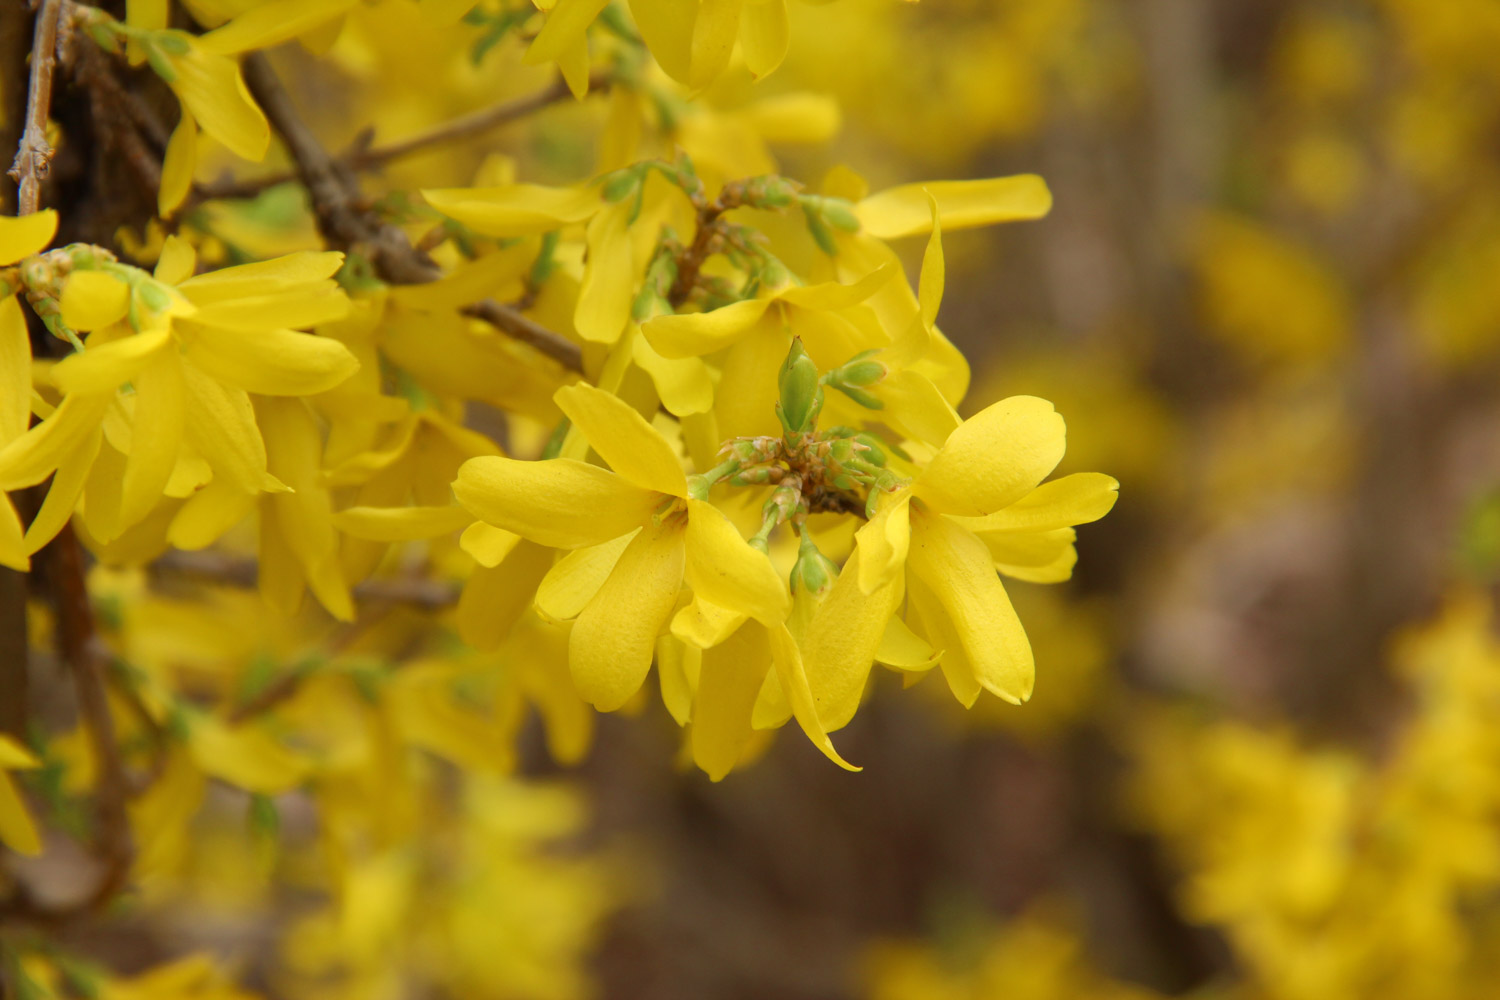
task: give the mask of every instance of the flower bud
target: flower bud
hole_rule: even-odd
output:
[[[805,532],[803,536],[804,541],[791,574],[791,590],[795,594],[804,592],[816,597],[822,597],[831,589],[839,573],[838,567],[810,542],[810,537]]]
[[[787,434],[803,433],[812,429],[822,405],[822,394],[817,366],[807,354],[799,338],[794,340],[779,373],[780,400],[778,404],[778,414]]]

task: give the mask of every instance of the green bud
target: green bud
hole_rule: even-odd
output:
[[[618,170],[607,176],[603,184],[601,193],[604,199],[611,203],[616,203],[635,193],[640,186],[641,178],[641,171],[635,167]]]
[[[840,368],[838,372],[840,381],[853,386],[868,386],[883,380],[888,373],[888,369],[883,363],[872,360],[866,360],[847,364]]]
[[[185,35],[180,32],[172,31],[164,31],[151,35],[151,44],[164,53],[178,56],[187,55],[191,50],[191,43]]]
[[[140,299],[153,312],[163,311],[170,303],[171,299],[168,293],[153,281],[142,281],[135,287]]]
[[[539,288],[550,278],[555,268],[555,253],[559,240],[559,232],[555,230],[543,235],[540,248],[528,278],[529,285],[534,289]]]
[[[804,215],[810,234],[823,252],[831,256],[837,255],[837,245],[832,234],[816,210],[805,201],[803,205]]]
[[[804,533],[804,543],[793,569],[790,579],[791,588],[794,594],[805,593],[820,597],[826,594],[832,587],[838,576],[838,567],[808,541],[810,536]]]
[[[861,227],[858,219],[853,212],[852,205],[844,199],[825,198],[822,205],[822,216],[828,223],[845,232],[858,232]]]
[[[855,440],[865,447],[862,457],[864,461],[874,466],[883,467],[886,463],[886,456],[878,438],[868,433],[860,433],[855,436]]]
[[[842,384],[834,384],[833,387],[847,396],[863,407],[874,410],[884,409],[884,402],[864,389],[855,386]]]
[[[812,429],[822,405],[822,394],[817,366],[807,354],[799,338],[795,338],[779,373],[780,400],[778,406],[778,413],[787,434],[807,432]]]

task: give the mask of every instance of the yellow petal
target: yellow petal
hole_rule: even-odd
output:
[[[170,285],[178,285],[192,277],[196,267],[196,252],[191,243],[175,234],[166,237],[153,273],[157,280]]]
[[[752,712],[765,676],[771,666],[771,654],[766,629],[748,622],[724,642],[703,652],[691,723],[690,740],[694,762],[717,782],[733,769],[753,733]]]
[[[651,54],[666,73],[679,82],[691,84],[693,30],[700,0],[629,0],[631,13]]]
[[[755,299],[732,303],[709,312],[657,316],[640,327],[650,345],[666,359],[702,357],[727,347],[751,331],[761,320],[771,303],[765,299]]]
[[[25,433],[29,427],[31,412],[29,403],[32,390],[32,356],[26,319],[15,294],[0,298],[0,449]]]
[[[68,395],[54,413],[0,450],[0,493],[38,484],[49,476],[76,451],[86,447],[92,436],[97,434],[106,411],[110,404],[110,397],[99,395]]]
[[[672,635],[682,642],[700,649],[710,648],[724,641],[740,627],[747,618],[745,614],[727,609],[711,603],[696,595],[692,601],[682,607],[673,618],[670,626]]]
[[[869,594],[900,576],[907,555],[910,538],[909,513],[910,491],[904,489],[880,494],[874,516],[856,532],[855,541],[860,554],[858,582],[861,589]]]
[[[176,514],[168,529],[168,541],[175,547],[189,551],[203,548],[211,544],[248,516],[255,505],[254,494],[245,491],[227,478],[216,478],[206,486],[192,495]]]
[[[981,539],[938,514],[914,512],[909,569],[937,598],[973,670],[974,677],[981,686],[1008,701],[1018,704],[1030,698],[1034,680],[1034,665],[1030,644],[993,567],[992,558]]]
[[[8,496],[0,495],[0,565],[22,573],[30,569],[29,557],[24,540],[24,533],[19,516]]]
[[[765,142],[805,145],[822,145],[831,141],[841,129],[842,119],[838,101],[829,95],[806,92],[793,92],[759,99],[740,112]],[[747,19],[741,38],[751,28]]]
[[[738,36],[742,0],[700,0],[691,42],[691,66],[688,79],[683,82],[696,89],[701,89],[714,81],[726,67]]]
[[[32,856],[40,854],[42,845],[36,828],[17,789],[8,775],[0,771],[0,843],[21,854]]]
[[[790,597],[786,583],[777,572],[766,555],[748,544],[724,514],[708,502],[689,498],[685,578],[695,594],[720,607],[746,614],[769,626],[782,623],[790,610]]]
[[[556,61],[566,50],[585,37],[588,28],[609,0],[557,0],[547,17],[546,22],[525,54],[524,63],[534,65]]]
[[[475,6],[478,0],[419,0],[419,6],[423,14],[430,22],[439,26],[449,26],[457,22]]]
[[[310,287],[319,287],[340,269],[344,260],[343,253],[335,251],[304,251],[262,261],[214,270],[190,277],[180,283],[178,289],[193,304],[201,306],[230,299]]]
[[[929,643],[914,633],[900,617],[894,617],[888,622],[875,656],[878,662],[900,670],[912,672],[924,672],[937,664],[941,656],[940,651],[934,650]]]
[[[678,417],[709,412],[713,404],[714,382],[708,365],[698,358],[668,359],[658,353],[644,336],[635,334],[631,342],[632,357],[636,364],[650,376],[664,408]]]
[[[630,319],[637,277],[628,220],[634,209],[633,199],[625,198],[619,202],[607,205],[590,219],[587,229],[587,258],[574,314],[574,325],[580,336],[589,341],[608,344],[616,343]]]
[[[836,751],[819,716],[797,643],[783,623],[768,629],[772,658],[782,689],[789,699],[793,714],[808,739],[829,759],[846,770],[857,771],[862,769],[844,760]]]
[[[142,520],[160,499],[176,465],[184,436],[186,396],[180,360],[174,353],[164,352],[152,360],[135,378],[136,404],[132,439],[121,494],[120,525],[126,529]]]
[[[122,532],[119,517],[119,512],[126,457],[106,439],[101,444],[97,455],[89,470],[84,489],[87,501],[82,510],[82,522],[87,534],[106,545],[118,539]]]
[[[256,331],[269,328],[304,329],[344,319],[349,315],[350,303],[346,294],[331,279],[309,286],[305,285],[286,291],[264,295],[243,297],[201,305],[192,317],[192,323],[233,330]]]
[[[550,568],[536,589],[535,602],[538,613],[554,623],[575,619],[596,595],[614,569],[628,545],[635,539],[636,531],[600,544],[576,549],[566,555]]]
[[[1049,402],[1032,396],[1016,396],[996,402],[962,424],[913,483],[913,494],[939,512],[976,517],[993,513],[1021,499],[1055,468],[1065,451],[1065,424]]]
[[[189,397],[189,415],[186,426],[189,443],[213,468],[216,481],[222,476],[244,492],[256,494],[268,486],[266,451],[248,395],[241,390],[224,386],[189,365],[184,365],[183,374]]]
[[[392,508],[357,506],[334,513],[332,522],[339,531],[357,538],[383,542],[397,542],[432,538],[462,530],[475,522],[473,515],[460,506],[447,506]]]
[[[310,31],[338,17],[353,7],[357,0],[271,0],[250,8],[227,23],[201,36],[197,43],[207,52],[229,55],[272,47]]]
[[[14,738],[0,732],[0,770],[23,770],[40,768],[43,764],[32,752]]]
[[[483,567],[492,568],[501,564],[521,541],[520,536],[500,528],[496,528],[481,521],[473,521],[460,535],[460,547]]]
[[[1043,531],[992,532],[981,536],[998,570],[1006,576],[1032,583],[1057,583],[1069,579],[1077,560],[1077,553],[1074,543],[1076,536],[1074,529],[1066,527]]]
[[[8,266],[43,250],[53,240],[58,224],[58,216],[55,210],[48,209],[17,217],[0,216],[0,266]]]
[[[169,349],[172,335],[165,329],[154,329],[96,346],[89,346],[84,351],[71,355],[53,367],[51,374],[52,382],[66,393],[111,393],[119,386],[131,381],[156,355]]]
[[[848,284],[832,281],[804,286],[790,286],[777,293],[776,298],[802,308],[816,310],[838,310],[859,304],[867,300],[889,282],[900,279],[898,272],[888,265],[883,264],[865,274],[857,280]]]
[[[499,566],[492,568],[477,566],[466,582],[457,607],[457,619],[460,635],[466,643],[480,650],[491,650],[497,647],[530,607],[539,582],[552,564],[553,550],[522,540]]]
[[[1097,473],[1075,473],[1041,485],[1015,503],[982,518],[962,519],[960,523],[981,536],[988,531],[1045,531],[1099,520],[1111,510],[1118,498],[1118,482],[1111,477]]]
[[[555,188],[526,184],[513,184],[492,188],[422,190],[422,195],[432,208],[482,234],[497,237],[511,237],[540,234],[586,220],[605,206],[595,188]]]
[[[929,330],[935,325],[944,292],[945,278],[945,264],[941,238],[941,216],[937,199],[928,191],[931,216],[931,234],[923,257],[919,287],[919,302],[922,322]]]
[[[449,309],[456,310],[487,297],[505,298],[507,294],[520,295],[523,279],[537,256],[539,242],[533,239],[519,241],[514,245],[459,264],[441,279],[423,284],[397,286],[388,290],[389,301],[414,309],[429,311]],[[508,286],[515,291],[508,293]]]
[[[861,554],[853,551],[830,591],[818,607],[802,639],[802,655],[820,721],[829,732],[844,727],[855,714],[888,623],[900,603],[902,587],[900,578],[893,579],[866,595],[858,584]]]
[[[63,322],[74,329],[86,331],[104,327],[124,318],[129,304],[130,290],[122,281],[110,274],[99,271],[77,271],[68,277],[59,303]]]
[[[629,533],[649,520],[661,501],[660,494],[640,488],[606,470],[571,459],[526,462],[492,455],[466,461],[452,487],[461,504],[481,520],[545,545],[566,549],[598,544]]]
[[[744,9],[739,36],[747,67],[758,78],[768,75],[781,65],[789,46],[790,32],[785,0],[751,0]]]
[[[923,580],[913,575],[907,581],[908,612],[911,624],[919,634],[939,655],[939,665],[952,694],[966,708],[972,707],[983,690],[970,663],[961,639],[944,606]]]
[[[928,194],[938,202],[943,224],[952,230],[1003,222],[1042,218],[1051,210],[1052,198],[1045,182],[1035,174],[967,181],[945,181],[906,185],[880,192],[861,201],[855,207],[855,213],[866,232],[880,239],[893,239],[927,232],[932,221]]]
[[[322,437],[316,419],[303,400],[261,396],[254,400],[255,414],[265,440],[270,473],[290,487],[291,491],[272,495],[262,505],[263,514],[268,507],[275,509],[275,522],[315,596],[334,617],[346,621],[354,618],[353,604],[339,562],[339,540],[332,522],[332,499],[321,478]]]
[[[924,375],[909,369],[894,372],[876,387],[876,394],[886,404],[880,415],[902,433],[915,440],[919,440],[939,448],[961,424],[957,413],[932,381]]]
[[[346,346],[334,339],[278,329],[238,330],[192,324],[184,349],[185,358],[205,373],[224,384],[262,395],[298,396],[324,392],[345,380],[359,368],[359,362]]]
[[[668,443],[632,406],[610,393],[581,382],[558,390],[554,397],[559,407],[587,439],[590,445],[617,474],[637,487],[681,498],[687,494],[687,483],[681,462]]]
[[[698,647],[686,644],[670,636],[663,636],[657,645],[658,676],[664,705],[679,726],[687,726],[692,716],[692,704],[701,668],[702,650]]]
[[[184,202],[192,186],[197,160],[197,145],[198,131],[196,123],[191,114],[184,110],[169,139],[163,158],[158,195],[158,215],[165,219]]]
[[[671,613],[681,587],[684,558],[683,529],[679,523],[668,522],[658,526],[649,524],[632,540],[599,592],[577,618],[569,639],[569,665],[580,695],[602,712],[619,709],[639,689],[649,670],[656,640]]]
[[[307,760],[273,739],[265,730],[253,725],[231,726],[212,716],[202,716],[193,720],[188,729],[188,747],[193,760],[205,773],[248,791],[270,795],[281,794],[299,786],[311,770]]]
[[[172,33],[187,42],[186,54],[167,56],[177,77],[169,83],[179,99],[203,130],[236,155],[252,161],[262,160],[269,145],[269,126],[265,117],[248,92],[237,63],[229,57],[209,52],[198,46],[192,36],[179,32]]]

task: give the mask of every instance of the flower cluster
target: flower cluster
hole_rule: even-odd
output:
[[[828,735],[851,722],[880,663],[912,685],[939,667],[958,703],[1031,696],[1034,656],[1001,578],[1048,584],[1072,574],[1076,527],[1110,511],[1117,484],[1098,473],[1048,479],[1064,455],[1064,421],[1044,399],[1013,395],[962,418],[969,364],[937,325],[946,279],[942,231],[1042,218],[1051,192],[1036,175],[902,185],[875,192],[847,167],[811,187],[782,174],[771,144],[820,142],[838,127],[837,109],[818,95],[786,94],[732,106],[703,89],[732,73],[769,74],[788,50],[786,4],[630,3],[633,20],[604,3],[408,2],[184,0],[203,32],[182,31],[164,3],[129,3],[123,19],[78,2],[61,6],[62,54],[88,45],[89,72],[154,75],[181,105],[174,129],[158,129],[159,175],[148,171],[160,218],[136,230],[53,247],[69,206],[0,221],[0,565],[46,572],[83,593],[37,614],[38,632],[81,642],[60,655],[107,689],[70,729],[28,742],[0,737],[0,841],[34,854],[94,795],[103,831],[128,845],[107,857],[101,900],[125,887],[148,910],[206,891],[210,869],[238,912],[270,913],[272,877],[316,894],[278,938],[279,991],[289,996],[392,995],[419,983],[456,994],[574,997],[594,923],[628,894],[602,853],[549,858],[543,848],[583,824],[573,798],[515,780],[528,715],[540,714],[550,755],[571,764],[588,752],[596,713],[639,707],[652,674],[690,760],[716,781],[753,758],[773,731],[793,722],[832,761],[851,769]],[[359,158],[404,157],[401,142],[313,158],[264,48],[294,40],[354,65],[360,44],[400,26],[477,43],[442,50],[481,65],[495,46],[554,81],[536,108],[575,93],[605,115],[598,142],[566,173],[499,156],[363,197]],[[42,995],[76,989],[117,997],[238,995],[217,963],[191,958],[127,979],[63,966],[48,950],[23,950],[13,966]],[[293,168],[264,182],[208,182],[210,168],[287,154]],[[915,288],[894,243],[927,237]],[[275,201],[290,177],[311,205]],[[474,127],[462,117],[411,147]],[[508,947],[487,947],[498,920]]]

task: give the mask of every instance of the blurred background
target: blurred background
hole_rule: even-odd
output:
[[[966,414],[1015,392],[1050,398],[1069,423],[1067,471],[1105,471],[1122,482],[1115,512],[1079,531],[1080,566],[1066,586],[1009,585],[1037,652],[1036,696],[1019,709],[988,697],[964,713],[931,677],[903,696],[898,675],[883,672],[838,747],[865,771],[847,775],[791,733],[766,742],[760,761],[715,785],[680,761],[680,731],[653,698],[637,717],[600,716],[592,752],[577,766],[556,765],[537,722],[522,725],[515,773],[542,784],[485,786],[466,805],[490,839],[435,838],[436,851],[489,858],[467,874],[516,906],[452,916],[481,953],[488,935],[513,934],[537,945],[515,967],[458,979],[475,995],[642,1000],[1086,1000],[1178,996],[1280,1000],[1438,1000],[1500,996],[1500,657],[1489,600],[1500,549],[1500,1],[1485,0],[846,0],[793,6],[789,60],[755,89],[740,68],[701,97],[724,114],[695,144],[746,143],[810,186],[838,167],[857,169],[875,190],[895,183],[1039,172],[1057,200],[1045,221],[944,235],[949,269],[941,325],[974,365]],[[546,84],[549,70],[521,66],[512,40],[475,55],[485,25],[440,30],[389,13],[352,17],[326,60],[284,47],[275,57],[330,149],[343,149],[370,120],[393,136]],[[256,953],[279,946],[302,995],[314,995],[328,930],[312,923],[272,946],[286,912],[258,909],[257,862],[207,834],[181,851],[179,878],[201,926],[125,930],[107,951],[164,957],[182,940],[215,940],[214,912]],[[577,138],[609,112],[593,97],[483,139],[393,163],[373,186],[396,191],[496,176],[497,154],[520,162],[525,178],[559,183],[589,174],[596,152]],[[203,207],[227,257],[305,246],[313,233],[294,186],[266,193],[253,213]],[[421,890],[382,869],[360,883],[375,914],[394,914]],[[374,967],[387,940],[423,930],[349,927]],[[285,803],[260,818],[295,839],[312,821]],[[771,128],[776,100],[801,109],[793,127]],[[439,992],[367,993],[346,982],[330,996],[439,996]],[[922,240],[899,246],[914,279]]]

